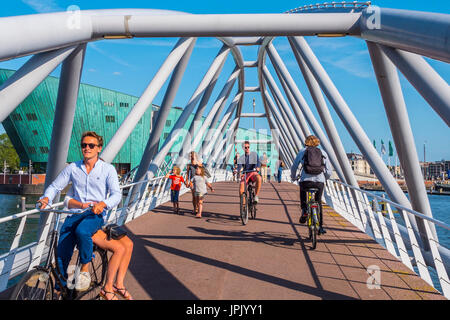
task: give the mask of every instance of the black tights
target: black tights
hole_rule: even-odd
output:
[[[324,188],[324,183],[319,182],[307,181],[301,181],[300,184],[300,202],[302,210],[302,212],[305,212],[307,207],[306,203],[307,199],[306,189],[311,188],[316,188],[320,191],[315,192],[315,201],[319,203],[319,220],[320,226],[322,226],[323,220],[322,208],[322,204],[321,200]]]

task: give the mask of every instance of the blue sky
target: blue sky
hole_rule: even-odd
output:
[[[379,92],[365,43],[358,39],[350,37],[340,38],[315,38],[307,37],[308,42],[357,118],[371,140],[375,139],[379,148],[381,139],[386,143],[392,139]],[[137,96],[140,96],[176,42],[175,38],[139,38],[139,39],[103,41],[88,45],[83,73],[82,82],[120,91]],[[115,8],[145,8],[174,10],[197,14],[220,13],[280,13],[293,8],[317,2],[312,0],[282,1],[251,0],[241,1],[230,0],[226,1],[159,1],[129,0],[125,2],[100,0],[93,1],[57,0],[13,0],[2,3],[1,17],[49,12],[63,11],[72,5],[78,6],[81,10]],[[427,161],[434,161],[444,159],[450,160],[450,139],[449,128],[400,73],[400,78],[419,157],[423,161],[423,146],[426,142]],[[179,91],[174,102],[176,106],[184,107],[222,44],[214,38],[203,38],[198,40]],[[371,2],[381,7],[445,13],[450,14],[450,2],[433,0],[427,1],[408,0],[404,1],[382,0]],[[276,38],[274,44],[287,66],[312,110],[316,109],[305,85],[289,45],[285,38]],[[330,106],[331,111],[345,148],[347,152],[359,152],[357,147]],[[229,57],[208,106],[211,106],[234,66],[233,58]],[[256,112],[263,112],[259,93],[248,93],[246,97],[243,112],[252,112],[252,99],[256,98]],[[426,59],[448,83],[450,78],[450,65],[442,62]],[[18,69],[29,57],[0,62],[0,68]],[[256,47],[243,47],[244,60],[256,60]],[[257,86],[257,75],[252,69],[246,74],[247,86]],[[268,129],[266,119],[256,119],[256,129]],[[162,102],[165,86],[152,103],[158,104]],[[242,119],[241,126],[253,127],[253,120]],[[61,69],[57,68],[51,75],[58,76]],[[269,63],[269,69],[273,70]]]

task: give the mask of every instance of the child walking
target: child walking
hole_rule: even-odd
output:
[[[212,186],[207,180],[204,176],[205,175],[205,171],[204,167],[197,167],[194,176],[191,181],[190,186],[192,190],[193,188],[194,194],[194,214],[198,209],[198,213],[196,214],[196,218],[202,218],[202,212],[204,195],[207,193],[207,186],[210,188],[211,192],[215,192]]]
[[[175,166],[174,166],[171,172],[167,173],[168,174],[164,177],[172,180],[171,187],[171,201],[173,204],[173,209],[174,213],[179,214],[179,193],[183,182],[184,184],[185,182],[184,178],[180,175],[181,171],[179,167]]]

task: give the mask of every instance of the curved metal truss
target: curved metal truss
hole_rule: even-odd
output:
[[[125,39],[145,37],[179,37],[178,41],[114,136],[104,148],[102,156],[105,161],[112,161],[144,113],[164,84],[170,78],[159,113],[135,177],[135,182],[153,178],[173,144],[180,136],[184,137],[182,148],[176,162],[184,167],[184,154],[197,148],[210,167],[218,166],[229,158],[241,117],[250,116],[266,117],[281,157],[288,164],[292,164],[306,137],[312,133],[319,137],[341,182],[354,189],[358,186],[325,99],[328,100],[381,183],[392,201],[408,209],[432,217],[397,72],[398,69],[423,97],[446,124],[450,126],[450,93],[447,82],[437,74],[422,56],[450,63],[450,15],[371,7],[370,2],[332,3],[297,8],[281,14],[218,14],[196,15],[172,11],[127,9],[75,11],[0,18],[0,61],[33,55],[23,66],[0,87],[0,121],[4,120],[32,91],[47,76],[62,62],[62,69],[48,164],[46,186],[65,165],[85,52],[87,43],[109,39]],[[306,36],[353,36],[366,42],[376,76],[399,159],[404,170],[411,201],[404,194],[380,157],[350,108],[305,40]],[[158,144],[164,124],[195,44],[198,37],[217,37],[223,44],[160,150]],[[287,37],[320,117],[316,119],[312,110],[306,101],[273,44],[274,37]],[[182,129],[190,115],[196,110],[193,123],[202,116],[227,57],[231,53],[236,65],[198,132],[192,124],[187,132]],[[430,251],[430,228],[433,241],[437,241],[434,225],[407,212],[408,221],[418,236],[419,246],[426,251]],[[243,114],[243,100],[246,92],[260,92],[265,110],[264,114]],[[256,88],[245,85],[245,76],[247,68],[257,68],[259,84]],[[256,61],[244,61],[240,46],[257,46],[258,56]],[[225,105],[236,82],[239,89],[226,110]],[[439,247],[447,268],[449,256],[447,249]],[[265,64],[269,58],[275,71],[275,79]],[[442,288],[448,293],[448,278],[443,277]],[[349,189],[358,207],[357,193]],[[134,196],[139,197],[139,191],[135,190]]]

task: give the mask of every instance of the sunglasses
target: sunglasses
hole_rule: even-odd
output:
[[[245,147],[243,148],[245,149],[249,149],[251,147],[247,146]]]
[[[99,145],[92,143],[81,143],[81,148],[83,149],[87,147],[88,145],[90,149],[95,149],[93,148]]]

